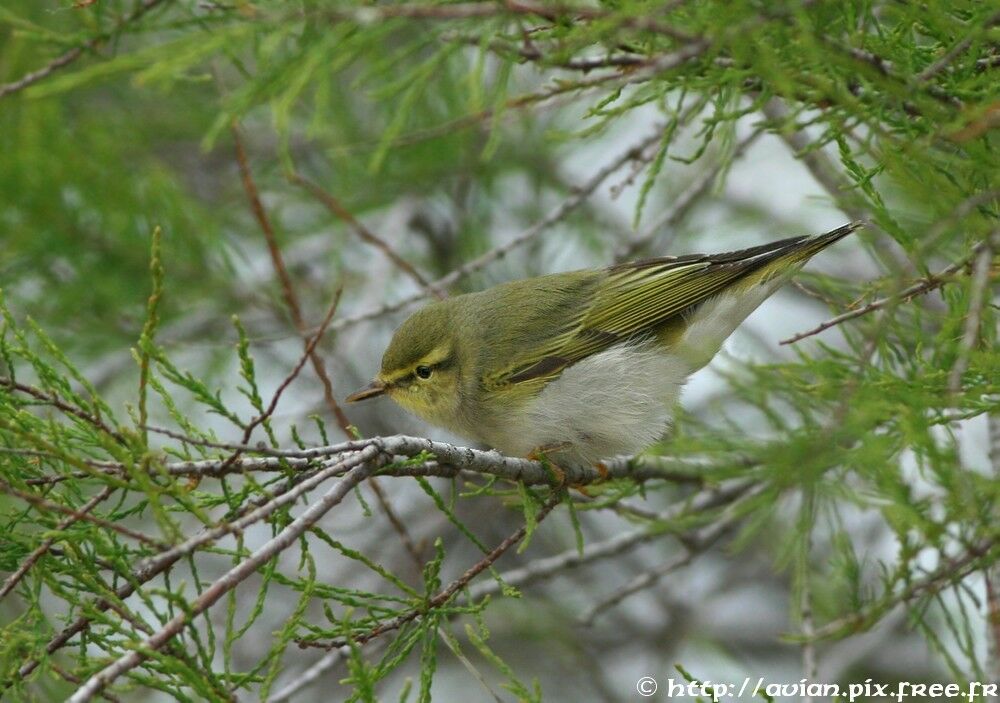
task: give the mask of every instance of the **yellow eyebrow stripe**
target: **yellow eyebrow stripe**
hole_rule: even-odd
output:
[[[426,366],[435,367],[450,359],[452,355],[452,350],[450,346],[444,345],[435,348],[422,357],[415,363],[410,366],[395,373],[391,376],[381,379],[388,384],[394,384],[414,375],[414,370],[419,366]]]

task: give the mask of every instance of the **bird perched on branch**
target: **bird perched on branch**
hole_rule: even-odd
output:
[[[729,253],[654,258],[593,270],[581,270],[514,281],[432,303],[413,314],[399,327],[385,352],[376,379],[346,399],[352,402],[385,395],[426,421],[514,456],[547,456],[560,463],[594,463],[613,456],[640,452],[663,436],[686,378],[709,362],[736,327],[813,255],[863,226],[853,222],[825,234],[795,237]]]

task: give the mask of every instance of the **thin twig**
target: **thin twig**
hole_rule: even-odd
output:
[[[405,524],[399,517],[378,480],[374,476],[368,479],[368,483],[376,497],[392,528],[399,538],[406,552],[410,558],[418,573],[422,570],[423,562],[420,552],[416,545]]]
[[[706,529],[681,540],[683,552],[680,556],[659,566],[640,574],[621,587],[591,606],[579,617],[580,625],[590,626],[601,613],[619,604],[630,596],[656,585],[663,577],[689,565],[695,558],[706,551],[731,529],[736,522],[738,515],[729,504],[730,510]]]
[[[953,275],[969,266],[970,262],[978,257],[982,249],[988,246],[986,241],[979,243],[973,250],[971,254],[960,261],[950,265],[937,273],[929,276],[894,295],[885,297],[874,301],[854,310],[849,311],[830,319],[811,329],[781,341],[780,344],[790,344],[815,335],[844,322],[867,314],[891,304],[905,302],[914,297],[928,293],[954,280]]]
[[[94,50],[114,35],[120,32],[128,25],[139,19],[157,6],[170,0],[143,0],[134,11],[118,21],[113,29],[87,41],[81,45],[68,50],[41,68],[26,74],[17,80],[0,86],[0,99],[20,91],[71,64],[86,52]]]
[[[544,66],[584,72],[585,73],[601,68],[626,68],[644,65],[650,61],[650,57],[631,53],[612,53],[599,56],[577,57],[566,59],[555,59],[545,53],[535,44],[514,44],[492,38],[487,44],[488,49],[501,56],[513,54],[524,60],[543,64]],[[443,32],[439,36],[443,42],[459,41],[474,47],[483,46],[483,39],[480,35]]]
[[[755,490],[749,482],[735,481],[716,488],[706,489],[690,499],[658,515],[649,526],[618,534],[606,540],[585,545],[582,551],[572,548],[558,554],[537,559],[525,565],[501,574],[501,581],[509,586],[518,587],[547,579],[568,569],[624,553],[667,534],[677,534],[663,528],[664,524],[735,502],[744,495],[755,495],[759,488]],[[500,594],[501,588],[498,582],[491,581],[470,589],[470,600],[475,601],[486,596]]]
[[[289,274],[286,267],[273,227],[260,199],[240,133],[238,125],[234,122],[231,127],[241,179],[254,216],[263,232],[274,267],[282,287],[283,294],[294,324],[308,350],[307,354],[323,387],[325,401],[337,420],[338,424],[346,436],[351,436],[349,420],[337,402],[323,361],[319,354],[315,353],[315,342],[321,336],[317,334],[312,345],[308,341],[307,326]],[[341,294],[338,290],[335,302],[331,309],[335,310]]]
[[[138,666],[153,652],[163,647],[198,615],[206,610],[260,567],[296,541],[307,530],[332,508],[341,502],[348,492],[370,475],[375,468],[375,464],[364,462],[351,469],[343,478],[276,535],[200,593],[185,609],[137,646],[114,662],[92,676],[68,699],[69,703],[83,703],[114,682],[117,678]]]
[[[799,587],[801,590],[799,604],[802,640],[801,645],[802,667],[802,674],[808,681],[816,681],[818,677],[818,664],[816,650],[816,644],[813,639],[815,628],[808,571],[804,570],[801,574]],[[808,691],[808,695],[803,697],[803,703],[814,703],[812,693]],[[807,535],[806,559],[807,558],[811,540],[809,535]]]
[[[506,538],[491,551],[436,595],[419,608],[413,609],[379,625],[369,631],[351,639],[357,645],[364,644],[387,632],[395,630],[432,610],[447,604],[455,594],[466,587],[471,580],[488,568],[514,545],[521,541],[527,533],[528,527],[526,523]],[[549,513],[561,500],[561,494],[555,494],[547,501],[535,516],[536,525],[542,522]],[[337,640],[327,643],[301,641],[299,646],[306,647],[328,649],[337,649],[350,643],[344,641]]]
[[[158,549],[169,549],[169,544],[113,522],[92,515],[87,512],[90,508],[85,507],[77,509],[49,501],[37,495],[16,488],[0,478],[0,492],[17,497],[31,504],[39,510],[62,513],[71,516],[75,522],[80,520],[92,523]]]
[[[941,102],[953,107],[960,108],[964,106],[963,100],[934,84],[926,85],[915,85],[897,72],[894,63],[870,51],[851,46],[847,46],[823,36],[823,38],[827,45],[842,51],[856,60],[872,66],[883,76],[911,90],[921,88],[928,94]],[[920,110],[910,102],[904,102],[904,108],[911,114],[921,114]]]
[[[432,20],[455,20],[478,19],[504,15],[527,15],[540,17],[552,21],[562,21],[567,19],[592,21],[613,20],[626,27],[640,31],[664,35],[683,42],[694,40],[689,34],[647,15],[627,16],[617,16],[612,12],[593,7],[555,3],[536,3],[523,0],[504,0],[500,2],[464,2],[445,4],[400,3],[392,5],[366,6],[351,9],[339,8],[332,10],[323,10],[323,15],[334,20],[348,20],[364,25],[397,18]]]
[[[962,338],[959,345],[959,353],[949,375],[947,385],[950,394],[957,395],[961,389],[962,376],[967,369],[972,350],[978,338],[982,313],[987,297],[986,293],[989,281],[989,275],[992,262],[993,252],[991,237],[984,241],[985,245],[979,251],[972,264],[972,279],[969,305]],[[992,235],[1000,241],[1000,229]]]
[[[630,596],[654,586],[664,577],[689,565],[698,554],[693,551],[686,550],[675,558],[646,571],[638,575],[616,590],[584,611],[578,619],[578,623],[583,626],[591,626],[598,615],[607,610],[616,606]]]
[[[315,349],[337,310],[343,289],[338,287],[334,298],[327,311],[316,334],[310,338],[307,338],[303,354],[293,369],[279,385],[265,411],[248,424],[244,434],[244,444],[248,440],[252,430],[272,416],[283,393],[296,378],[307,360],[313,360],[318,358]],[[345,433],[349,430],[345,425]],[[325,377],[325,369],[322,376]]]
[[[62,400],[54,394],[50,394],[42,390],[29,385],[18,382],[6,377],[0,377],[0,385],[33,397],[45,404],[56,408],[67,414],[80,419],[113,438],[118,444],[126,445],[127,441],[124,436],[104,423],[100,418]]]
[[[22,579],[36,562],[47,552],[56,540],[55,535],[44,539],[42,543],[26,557],[19,567],[7,578],[0,589],[0,601],[16,587],[17,583]],[[56,532],[62,532],[81,519],[83,514],[87,513],[111,495],[115,489],[110,486],[106,486],[78,509],[77,513],[69,516],[58,523],[55,529]]]
[[[873,216],[871,211],[856,194],[852,183],[847,177],[822,150],[815,147],[809,134],[804,130],[791,130],[782,128],[777,133],[793,153],[794,157],[802,163],[821,187],[826,190],[835,204],[853,220],[864,221],[868,226],[872,225]],[[900,270],[910,273],[917,273],[915,266],[905,253],[889,244],[890,239],[874,236],[870,241],[880,254],[893,262]],[[762,112],[777,127],[790,125],[789,112],[784,102],[777,98],[773,98],[764,105]]]
[[[345,657],[349,656],[350,650],[349,645],[328,652],[289,683],[268,697],[266,703],[283,703],[290,700],[298,692],[314,683],[326,672],[341,662]]]
[[[582,185],[574,189],[564,200],[541,219],[505,243],[488,251],[431,283],[430,287],[445,290],[467,276],[506,256],[512,251],[530,241],[566,217],[584,202],[612,174],[631,160],[640,156],[643,150],[662,137],[662,127],[658,127],[653,133],[631,147],[596,173]],[[331,330],[339,330],[351,325],[400,310],[424,298],[426,294],[419,292],[403,299],[354,316],[341,318],[331,326]]]
[[[54,662],[49,662],[49,665],[55,673],[70,683],[78,685],[82,684],[82,679],[75,675],[63,669],[57,664]],[[106,692],[102,692],[100,697],[112,703],[121,703],[121,700],[117,697]]]
[[[944,54],[916,76],[916,82],[922,83],[928,80],[945,68],[967,49],[971,44],[975,37],[985,30],[1000,22],[1000,11],[987,18],[983,25],[976,27]]]
[[[309,179],[296,172],[292,172],[286,176],[290,181],[306,190],[318,200],[335,216],[347,224],[358,237],[380,251],[398,268],[409,276],[422,288],[429,294],[440,299],[446,296],[441,290],[436,288],[415,268],[401,256],[383,239],[373,232],[360,221],[331,194]]]
[[[867,209],[859,205],[857,200],[848,196],[852,192],[851,183],[822,151],[813,148],[809,135],[804,130],[795,130],[779,129],[778,134],[792,151],[795,157],[802,162],[819,185],[824,188],[834,201],[853,220],[868,220],[872,215]],[[764,115],[778,127],[789,124],[790,113],[783,101],[775,98],[766,103],[762,109]]]
[[[994,552],[1000,541],[1000,537],[991,537],[975,545],[970,546],[963,554],[955,558],[943,560],[939,567],[921,579],[910,579],[898,593],[888,593],[862,610],[830,622],[814,631],[813,640],[820,640],[840,635],[847,632],[856,633],[865,629],[875,622],[876,618],[898,605],[926,593],[936,593],[951,584],[956,584],[973,572],[982,568],[984,564],[996,559]]]

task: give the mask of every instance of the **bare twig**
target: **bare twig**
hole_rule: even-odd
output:
[[[81,678],[65,670],[54,662],[50,662],[49,665],[55,673],[68,682],[79,685],[83,682]],[[100,697],[112,703],[121,703],[121,699],[106,692],[102,692]]]
[[[370,477],[368,482],[392,528],[399,538],[406,552],[419,573],[423,565],[423,560],[420,553],[405,524],[396,512],[381,485],[375,477]]]
[[[547,579],[568,569],[624,553],[672,532],[663,529],[663,525],[684,516],[692,515],[734,502],[742,496],[752,491],[752,485],[744,481],[735,481],[716,488],[706,489],[681,505],[676,506],[657,516],[650,526],[619,534],[600,542],[592,542],[584,546],[582,553],[575,548],[567,550],[556,555],[537,559],[521,567],[502,573],[501,580],[511,586],[518,587]],[[475,601],[485,596],[500,594],[500,585],[494,580],[470,589],[470,598]]]
[[[802,674],[808,681],[816,681],[818,677],[818,664],[815,641],[813,639],[815,628],[813,613],[811,593],[811,586],[809,582],[809,573],[805,562],[799,574],[799,585],[800,591],[799,606],[802,640],[801,644]],[[806,544],[803,560],[807,560],[811,545],[811,532],[805,536]],[[803,696],[803,703],[813,703],[814,698],[810,690],[807,696]]]
[[[689,565],[697,555],[695,551],[685,551],[677,557],[644,572],[631,579],[625,584],[584,611],[578,619],[578,623],[583,626],[591,626],[598,615],[607,610],[616,606],[630,596],[654,586],[664,577]]]
[[[350,652],[350,647],[346,646],[341,648],[332,650],[326,653],[317,661],[293,680],[273,694],[269,696],[266,703],[283,703],[290,700],[299,691],[313,684],[327,671],[339,664]]]
[[[737,519],[735,512],[731,509],[709,527],[688,537],[681,539],[683,553],[676,558],[638,575],[622,586],[587,609],[579,618],[580,624],[588,626],[593,624],[598,615],[611,608],[616,606],[630,596],[654,586],[665,576],[687,566],[698,556],[706,551],[733,527]]]
[[[248,440],[253,429],[272,416],[283,393],[298,375],[307,359],[312,360],[316,364],[319,357],[315,352],[317,346],[337,310],[342,292],[342,288],[338,288],[334,298],[316,334],[310,338],[306,339],[305,349],[297,364],[276,389],[266,410],[249,423],[244,433],[244,443]],[[323,370],[321,377],[326,379],[325,388],[330,383]],[[319,361],[319,369],[323,368],[322,361]],[[346,425],[344,429],[346,434],[348,429]]]

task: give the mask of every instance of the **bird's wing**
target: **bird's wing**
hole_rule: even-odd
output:
[[[820,250],[860,227],[860,223],[853,223],[821,235],[792,238],[738,251],[712,255],[692,255],[651,259],[611,267],[589,303],[581,304],[579,313],[526,356],[512,359],[509,365],[485,381],[491,387],[519,384],[543,386],[572,364],[622,341],[652,333],[667,321],[742,280],[747,283],[759,283],[805,261]]]

